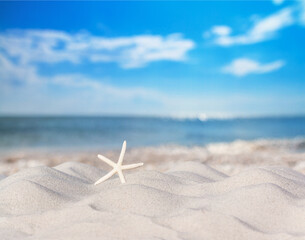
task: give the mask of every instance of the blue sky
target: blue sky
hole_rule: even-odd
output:
[[[259,1],[141,2],[0,2],[0,114],[103,115],[153,115],[217,117],[236,116],[286,115],[305,115],[305,52],[304,48],[305,30],[305,1],[277,1]]]

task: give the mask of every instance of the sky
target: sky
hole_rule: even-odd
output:
[[[267,1],[198,1],[186,2],[182,1],[154,2],[143,1],[91,2],[0,2],[0,115],[131,115],[193,117],[275,116],[284,115],[305,115],[305,1],[265,0]]]

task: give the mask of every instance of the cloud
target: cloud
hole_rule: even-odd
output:
[[[283,108],[278,107],[283,105],[292,106],[297,106],[300,110],[304,104],[304,99],[303,95],[297,96],[291,99],[283,99],[282,95],[278,96],[264,95],[257,96],[250,93],[241,94],[231,93],[224,93],[218,94],[207,89],[202,89],[201,93],[187,94],[173,91],[169,92],[164,92],[160,90],[141,87],[124,87],[117,85],[106,83],[105,79],[101,78],[94,78],[80,73],[70,74],[60,74],[49,76],[42,75],[36,67],[32,65],[21,64],[8,59],[0,53],[0,114],[28,114],[42,114],[69,115],[73,114],[82,115],[99,115],[103,114],[128,115],[135,114],[140,115],[187,116],[194,116],[201,112],[205,112],[210,116],[229,115],[262,114],[277,114],[282,113]],[[286,108],[292,112],[295,108]]]
[[[298,8],[297,6],[299,16],[299,20],[301,24],[305,26],[305,0],[298,0]]]
[[[92,78],[80,73],[72,74],[59,74],[51,76],[45,76],[40,74],[36,66],[32,64],[17,63],[7,58],[0,53],[0,78],[1,82],[0,93],[0,113],[39,114],[79,114],[115,113],[128,114],[153,110],[156,105],[158,110],[166,102],[170,103],[171,100],[164,94],[156,90],[140,87],[121,87],[103,83],[103,79]],[[152,109],[146,108],[141,110],[141,104],[147,103],[152,106]],[[140,102],[135,106],[134,101]]]
[[[229,111],[230,106],[238,107],[238,103],[249,101],[250,97],[246,96],[241,98],[235,95],[229,97],[217,96],[208,92],[202,95],[182,96],[181,93],[177,94],[163,92],[159,90],[141,87],[126,87],[116,86],[112,84],[105,84],[105,79],[101,78],[93,78],[83,74],[78,73],[72,74],[58,74],[50,76],[41,75],[38,68],[32,64],[26,63],[26,64],[15,62],[0,54],[0,79],[1,83],[0,92],[0,114],[65,114],[91,115],[102,114],[116,114],[120,115],[124,114],[163,115],[192,115],[204,110],[208,113],[214,114],[216,108],[220,111]]]
[[[2,82],[1,89],[10,87],[15,88],[16,85],[23,86],[30,86],[34,87],[55,85],[63,87],[78,89],[94,89],[94,91],[98,91],[100,95],[104,95],[116,97],[120,96],[123,99],[127,99],[137,97],[149,97],[156,94],[155,92],[142,88],[124,88],[116,87],[102,83],[101,79],[94,79],[78,73],[76,74],[62,74],[51,76],[43,76],[38,73],[37,69],[34,65],[22,64],[15,63],[0,54],[0,78]]]
[[[285,0],[272,0],[273,4],[277,5],[281,5]]]
[[[214,38],[214,43],[221,46],[226,46],[252,44],[268,40],[273,38],[279,30],[291,25],[294,23],[293,12],[293,8],[284,8],[276,13],[259,20],[257,20],[253,26],[246,33],[238,35],[233,35],[235,36],[230,35],[231,31],[230,27],[226,26],[216,26],[212,27],[211,33]]]
[[[134,68],[143,67],[152,62],[165,60],[172,61],[185,61],[187,52],[194,47],[193,41],[185,39],[179,34],[172,34],[167,36],[151,35],[141,35],[128,37],[106,38],[91,35],[87,33],[70,34],[62,31],[46,30],[11,30],[0,33],[0,113],[39,114],[103,114],[107,113],[114,114],[153,114],[161,111],[169,112],[168,108],[175,107],[181,98],[171,97],[159,90],[137,86],[123,87],[107,83],[109,79],[91,77],[81,72],[50,75],[41,74],[41,63],[49,64],[67,62],[74,64],[81,64],[86,61],[93,62],[113,62],[124,68]]]
[[[262,64],[253,60],[245,58],[238,58],[240,59],[236,59],[222,69],[223,72],[231,74],[237,76],[241,77],[250,74],[261,74],[271,72],[279,69],[285,65],[284,61],[280,60],[265,64]]]
[[[225,36],[230,34],[232,30],[231,29],[231,28],[227,26],[222,25],[220,26],[214,26],[211,31],[213,33],[219,36]]]
[[[153,35],[139,35],[127,37],[106,38],[106,37],[95,36],[88,33],[81,33],[71,34],[63,31],[49,30],[12,30],[0,33],[0,50],[8,56],[12,58],[17,58],[22,64],[33,63],[55,63],[67,61],[76,64],[80,63],[85,60],[93,62],[114,62],[123,68],[136,68],[143,67],[152,62],[167,60],[168,61],[185,61],[187,58],[187,52],[195,47],[195,43],[191,40],[183,38],[182,34],[172,34],[167,36]]]

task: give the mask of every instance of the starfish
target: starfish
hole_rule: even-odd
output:
[[[101,183],[105,181],[111,177],[116,173],[118,174],[120,179],[121,183],[126,183],[125,178],[122,172],[122,170],[124,170],[136,168],[142,166],[143,166],[144,163],[139,163],[126,165],[122,165],[122,164],[126,149],[126,141],[124,141],[122,147],[121,153],[120,154],[119,159],[117,163],[115,163],[109,159],[102,155],[98,155],[99,160],[100,159],[109,165],[113,167],[113,169],[107,174],[94,183],[94,185],[100,184]]]

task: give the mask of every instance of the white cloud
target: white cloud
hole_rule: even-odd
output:
[[[30,65],[16,64],[11,61],[5,57],[0,53],[0,75],[1,85],[3,88],[3,85],[11,83],[20,84],[24,84],[25,82],[29,83],[34,82],[38,82],[36,67]]]
[[[265,41],[274,37],[278,31],[284,28],[293,24],[294,23],[293,12],[293,8],[284,8],[276,13],[256,21],[252,28],[249,29],[246,33],[234,36],[230,35],[231,29],[226,26],[227,30],[221,29],[223,30],[215,32],[215,28],[220,26],[214,26],[211,31],[212,35],[214,36],[214,40],[215,44],[223,46],[228,46],[244,44],[252,44],[260,42]]]
[[[286,0],[272,0],[272,2],[276,5],[280,5]]]
[[[174,34],[164,37],[156,35],[142,35],[129,37],[111,38],[98,37],[83,33],[69,34],[65,32],[48,30],[27,30],[23,31],[17,30],[0,33],[0,113],[39,114],[76,114],[103,114],[107,113],[114,114],[152,114],[161,111],[167,112],[170,107],[176,107],[181,98],[170,97],[166,94],[154,89],[135,86],[131,87],[123,87],[104,82],[114,82],[114,79],[93,78],[82,73],[46,75],[40,73],[40,63],[52,63],[69,62],[80,65],[83,61],[102,62],[116,62],[120,67],[127,68],[143,67],[151,62],[164,60],[175,61],[185,61],[188,50],[194,48],[194,43],[190,40],[185,39],[179,34]]]
[[[103,83],[105,79],[95,79],[79,73],[73,74],[59,74],[52,76],[44,76],[40,74],[36,67],[32,64],[15,63],[4,56],[0,53],[0,78],[1,82],[0,93],[0,113],[9,113],[30,114],[34,113],[59,114],[79,113],[82,114],[113,113],[130,114],[140,112],[150,111],[149,108],[142,109],[133,103],[136,99],[143,104],[149,102],[151,105],[162,106],[164,102],[170,103],[171,100],[164,94],[155,90],[141,87],[121,87]]]
[[[280,60],[265,64],[262,64],[253,60],[245,58],[238,58],[240,59],[236,59],[222,69],[224,71],[223,72],[231,74],[237,76],[244,76],[250,74],[260,74],[274,71],[279,69],[285,65],[284,61]]]
[[[220,26],[214,26],[211,31],[213,33],[220,36],[225,36],[230,34],[232,30],[231,29],[231,28],[227,26],[222,25]]]
[[[151,35],[140,35],[128,37],[105,38],[84,33],[71,34],[66,32],[53,30],[13,30],[0,33],[0,49],[10,57],[19,59],[20,63],[33,63],[37,62],[54,63],[66,61],[71,62],[76,64],[86,60],[94,62],[116,62],[121,68],[133,68],[142,67],[152,62],[165,60],[172,61],[182,61],[186,60],[186,55],[188,51],[194,48],[195,44],[192,40],[184,39],[181,34],[172,34],[167,36]]]
[[[64,115],[71,114],[84,115],[116,114],[120,115],[125,114],[157,115],[190,116],[196,115],[201,112],[206,112],[208,116],[223,115],[234,115],[274,113],[275,114],[281,113],[282,109],[278,105],[297,106],[301,109],[304,104],[304,99],[303,94],[292,99],[283,99],[281,95],[272,99],[272,96],[266,95],[257,96],[250,93],[246,93],[242,95],[234,93],[223,93],[219,94],[211,93],[208,89],[204,89],[198,94],[189,94],[163,92],[155,89],[136,87],[123,87],[119,85],[110,84],[109,78],[106,82],[104,78],[94,78],[81,74],[63,74],[51,76],[47,76],[41,75],[36,67],[32,65],[22,65],[4,57],[0,54],[0,114],[55,114]],[[15,85],[16,79],[18,83]]]
[[[298,5],[297,7],[299,16],[299,20],[302,25],[305,25],[305,0],[298,0]]]
[[[93,78],[79,73],[73,74],[59,74],[51,76],[45,76],[40,74],[36,66],[32,64],[21,64],[7,58],[0,53],[0,79],[1,83],[0,92],[0,114],[90,114],[94,115],[99,114],[136,114],[151,115],[155,114],[162,115],[190,115],[204,111],[213,114],[216,108],[220,111],[229,111],[231,105],[236,107],[239,103],[249,101],[250,96],[242,97],[242,101],[235,95],[230,97],[216,96],[208,92],[196,96],[183,96],[180,94],[167,93],[154,89],[139,87],[126,87],[116,86],[112,84],[105,84],[105,79],[99,78]],[[210,104],[213,101],[214,105]]]
[[[196,111],[209,101],[202,100],[201,96],[197,98],[181,98],[181,95],[170,95],[157,90],[141,87],[123,87],[110,84],[105,84],[105,79],[99,78],[93,78],[79,73],[73,74],[59,74],[52,76],[45,76],[40,74],[36,66],[29,64],[17,63],[0,54],[0,79],[1,83],[0,92],[0,114],[103,114],[144,114],[148,115],[157,114],[176,114],[185,111]]]
[[[95,91],[99,91],[99,94],[105,96],[119,97],[125,99],[137,97],[149,97],[156,94],[155,92],[142,88],[124,88],[116,87],[102,83],[102,79],[94,79],[78,73],[76,74],[63,74],[52,76],[43,76],[38,73],[37,69],[34,65],[26,64],[20,64],[14,63],[2,55],[0,53],[0,78],[2,81],[2,86],[7,88],[16,84],[26,86],[33,86],[35,87],[40,86],[55,85],[65,87],[84,89],[92,89]]]

